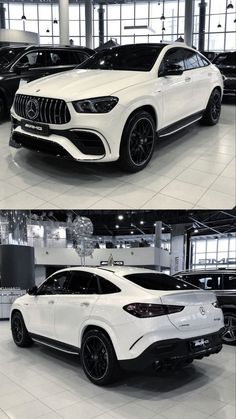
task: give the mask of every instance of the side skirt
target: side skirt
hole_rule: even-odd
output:
[[[71,345],[46,337],[32,333],[29,333],[29,334],[33,341],[38,342],[36,343],[42,344],[48,347],[59,350],[63,352],[75,355],[78,355],[79,353],[79,348],[75,347],[76,346]]]
[[[174,134],[174,133],[179,131],[196,122],[202,118],[204,111],[205,110],[203,110],[199,112],[182,119],[182,120],[176,122],[162,129],[157,132],[157,136],[160,138]]]

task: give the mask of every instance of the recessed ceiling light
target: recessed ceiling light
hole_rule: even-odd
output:
[[[142,226],[144,223],[144,221],[141,220],[140,223]]]
[[[115,228],[118,229],[119,227],[119,225],[115,225]]]
[[[196,227],[194,230],[194,233],[198,233],[199,231]]]
[[[124,218],[124,216],[122,215],[118,215],[118,219],[121,220],[125,219]]]
[[[156,224],[156,223],[153,224],[155,228]]]
[[[134,231],[131,231],[130,234],[134,234]]]

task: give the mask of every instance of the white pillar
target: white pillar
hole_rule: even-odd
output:
[[[89,48],[93,48],[93,38],[92,13],[92,0],[86,0],[85,3],[85,21],[86,39],[86,46]]]
[[[192,46],[193,44],[193,7],[194,5],[193,0],[185,0],[185,16],[184,35],[184,40],[187,45]]]
[[[60,39],[60,44],[63,45],[69,45],[69,0],[59,0],[59,19]]]

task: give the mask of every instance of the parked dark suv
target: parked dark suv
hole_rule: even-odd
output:
[[[215,270],[189,271],[183,271],[173,275],[186,281],[203,289],[208,290],[214,290],[220,305],[222,309],[224,314],[225,326],[225,331],[222,338],[225,343],[232,344],[236,345],[236,269],[219,269]]]
[[[9,46],[0,48],[0,120],[8,109],[9,110],[13,102],[14,96],[20,84],[26,83],[39,78],[45,76],[59,72],[69,70],[74,68],[95,53],[93,50],[83,47],[40,46],[16,47]]]
[[[224,95],[236,95],[236,51],[232,52],[226,52],[218,54],[214,60],[213,59],[213,64],[214,64],[218,67],[221,72],[223,76],[224,82]]]

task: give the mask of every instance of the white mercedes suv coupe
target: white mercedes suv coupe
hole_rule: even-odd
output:
[[[167,136],[201,119],[205,124],[212,125],[216,124],[220,118],[223,83],[220,71],[197,51],[182,44],[141,44],[120,46],[97,53],[82,64],[75,70],[43,78],[21,86],[17,92],[11,112],[12,118],[12,129],[10,145],[17,148],[23,147],[59,156],[67,157],[80,161],[108,162],[118,160],[123,170],[135,172],[144,168],[152,157],[156,138]]]
[[[195,359],[200,359],[213,353],[217,353],[222,349],[221,334],[224,326],[222,310],[218,307],[215,296],[212,292],[203,291],[188,283],[160,272],[137,268],[121,267],[88,268],[78,267],[61,270],[52,275],[38,287],[34,287],[25,295],[14,301],[11,312],[11,325],[14,342],[21,347],[29,346],[35,341],[56,349],[74,354],[79,354],[85,374],[94,384],[105,385],[117,378],[119,367],[126,368],[145,369],[151,366],[157,367],[188,363]]]

